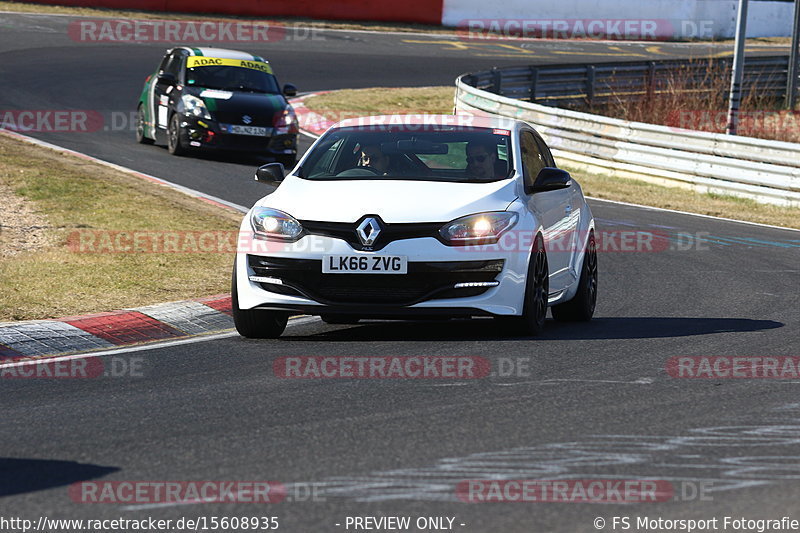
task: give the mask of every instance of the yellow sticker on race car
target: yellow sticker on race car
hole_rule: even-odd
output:
[[[191,56],[187,58],[187,68],[203,67],[210,66],[231,66],[252,69],[271,74],[273,72],[269,64],[261,61],[221,58],[197,56]]]

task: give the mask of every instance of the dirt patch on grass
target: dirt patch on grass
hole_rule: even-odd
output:
[[[47,221],[44,215],[36,212],[31,203],[18,196],[4,182],[0,181],[0,205],[4,206],[0,212],[0,260],[22,253],[41,249],[47,246],[49,241],[47,237]]]

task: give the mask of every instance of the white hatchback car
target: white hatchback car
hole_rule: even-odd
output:
[[[339,122],[322,135],[285,179],[283,166],[274,162],[258,169],[256,180],[280,183],[276,190],[258,201],[242,220],[232,285],[233,314],[238,333],[249,338],[275,338],[284,331],[289,314],[319,315],[328,323],[354,323],[363,318],[398,319],[408,318],[492,316],[520,334],[535,335],[543,329],[548,306],[555,320],[590,320],[594,311],[597,294],[597,262],[593,217],[579,186],[568,173],[557,168],[550,151],[538,133],[526,122],[481,117],[444,115],[367,117]]]

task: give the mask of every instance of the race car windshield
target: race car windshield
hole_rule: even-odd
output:
[[[484,128],[449,126],[409,125],[398,127],[348,127],[331,130],[317,144],[300,170],[301,177],[313,180],[381,180],[390,179],[465,182],[488,182],[504,179],[512,174],[510,136],[509,130]]]
[[[253,69],[233,66],[201,66],[203,67],[188,68],[186,82],[187,86],[195,86],[212,89],[276,94],[281,93],[276,78],[271,74]]]

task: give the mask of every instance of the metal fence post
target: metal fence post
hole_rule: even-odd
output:
[[[655,96],[656,88],[656,62],[651,60],[648,64],[647,84],[647,88],[646,92],[647,98],[652,98]]]
[[[587,78],[586,83],[586,89],[588,105],[591,109],[593,106],[595,95],[595,70],[596,70],[594,65],[587,65],[586,70],[586,74]]]
[[[732,135],[736,135],[737,131],[739,116],[739,110],[741,101],[742,85],[744,69],[744,58],[748,0],[739,0],[739,4],[737,16],[737,27],[735,39],[735,51],[729,101],[728,116],[726,129],[726,133]]]
[[[496,67],[492,67],[491,72],[492,76],[493,92],[496,94],[501,95],[502,71]]]
[[[537,95],[537,87],[539,75],[539,70],[536,66],[531,66],[531,81],[529,93],[529,102],[535,102]]]

